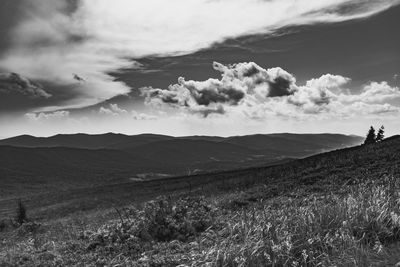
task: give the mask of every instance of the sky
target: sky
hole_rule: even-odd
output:
[[[338,133],[364,135],[371,125],[378,127],[385,125],[387,135],[400,134],[400,35],[396,32],[400,21],[400,0],[142,0],[2,0],[0,4],[0,124],[0,139],[23,134],[48,136],[60,133],[95,133],[116,132],[128,134],[153,133],[176,135],[219,135],[224,136],[282,132],[305,133]]]

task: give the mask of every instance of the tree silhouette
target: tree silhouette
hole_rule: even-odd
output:
[[[384,126],[382,125],[378,131],[377,135],[376,136],[376,142],[379,142],[383,140],[384,138]]]
[[[375,130],[373,126],[371,126],[366,137],[365,142],[364,140],[364,145],[372,144],[376,142],[376,135]]]

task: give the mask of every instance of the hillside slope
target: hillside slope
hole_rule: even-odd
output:
[[[116,203],[128,203],[133,200],[141,200],[148,199],[161,194],[168,194],[174,192],[195,190],[201,188],[207,192],[211,192],[224,188],[235,188],[250,185],[256,183],[266,183],[268,187],[268,194],[272,196],[278,192],[290,192],[293,188],[304,187],[308,190],[319,190],[329,185],[339,185],[364,179],[366,177],[382,177],[389,174],[394,175],[400,175],[400,137],[394,137],[376,145],[366,146],[360,146],[333,151],[274,166],[253,168],[238,170],[169,178],[138,182],[126,180],[115,181],[115,183],[64,190],[48,191],[41,192],[27,198],[33,211],[41,210],[40,214],[47,216],[56,216],[65,215],[84,204],[85,209],[108,207]],[[25,197],[14,194],[4,197],[0,203],[5,207],[4,211],[10,211],[16,199]],[[23,188],[20,179],[5,180],[4,176],[0,176],[3,184],[9,185],[0,190]],[[37,180],[37,185],[42,187],[43,181]]]
[[[159,162],[141,157],[125,151],[105,149],[95,149],[91,150],[87,149],[61,147],[45,148],[30,148],[6,146],[0,146],[0,181],[1,185],[0,192],[2,197],[13,195],[18,195],[34,194],[58,189],[69,190],[69,189],[125,182],[141,173],[145,173],[149,172],[156,173],[164,171],[182,170],[179,165],[175,165],[171,163],[167,166],[162,166]]]
[[[399,242],[400,216],[400,137],[393,137],[377,144],[348,148],[325,153],[275,166],[156,180],[137,183],[133,182],[43,194],[24,199],[31,219],[41,222],[24,224],[14,232],[0,233],[0,265],[11,266],[19,265],[30,266],[110,265],[133,266],[366,266],[396,266],[400,260]],[[17,199],[2,199],[0,203],[0,217],[12,216],[12,209]]]
[[[173,140],[161,141],[143,145],[136,147],[129,151],[136,154],[139,154],[146,158],[161,161],[165,161],[180,162],[186,164],[200,163],[210,161],[239,161],[244,160],[254,154],[261,154],[254,150],[243,146],[222,142],[217,142],[202,140],[180,139],[182,140],[171,139]],[[263,156],[269,156],[273,158],[280,155],[277,153],[271,153],[271,156],[263,152]]]
[[[273,151],[281,151],[286,153],[313,152],[321,150],[334,149],[357,145],[361,143],[363,139],[358,136],[352,136],[337,134],[297,134],[284,133],[280,134],[256,135],[229,137],[223,141],[261,150],[269,149]]]

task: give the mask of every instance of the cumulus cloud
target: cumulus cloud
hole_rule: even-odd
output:
[[[371,82],[371,83],[365,86],[362,91],[358,98],[359,99],[368,103],[381,102],[398,99],[400,98],[400,92],[398,87],[392,87],[386,82]]]
[[[25,95],[31,98],[48,98],[52,96],[44,90],[40,84],[35,83],[24,77],[16,73],[0,73],[0,92],[9,94],[13,94],[17,93],[20,94]]]
[[[80,107],[97,103],[117,95],[129,92],[130,88],[122,82],[115,80],[110,74],[126,68],[141,68],[141,65],[133,60],[151,55],[158,56],[188,54],[211,46],[217,42],[250,34],[272,34],[276,31],[289,26],[337,22],[367,17],[382,11],[398,3],[399,0],[275,0],[264,1],[254,0],[221,0],[217,1],[203,0],[147,0],[143,1],[121,0],[56,0],[23,0],[26,13],[24,18],[13,30],[11,49],[0,58],[0,67],[11,72],[18,72],[32,79],[43,80],[66,88],[74,86],[78,89],[70,102],[62,103],[63,107]],[[278,78],[269,86],[271,96],[288,95],[289,80]],[[206,96],[209,91],[198,97],[198,101],[208,101],[208,97],[221,97],[221,94]],[[74,78],[74,73],[85,79],[84,83],[77,82]],[[242,94],[229,96],[229,102],[235,96],[239,102]],[[227,91],[223,94],[240,93],[239,91]],[[223,95],[219,101],[228,101]]]
[[[258,119],[264,119],[270,116],[279,116],[300,118],[310,116],[337,116],[346,117],[356,115],[391,113],[399,112],[399,107],[389,102],[400,100],[400,91],[398,87],[392,87],[386,82],[371,82],[362,87],[359,94],[352,94],[347,87],[352,79],[338,75],[327,74],[317,78],[311,79],[303,85],[297,85],[295,76],[280,68],[265,69],[252,62],[225,66],[219,63],[214,63],[214,69],[221,72],[221,79],[210,79],[203,81],[187,81],[182,77],[178,79],[178,83],[171,85],[166,89],[145,88],[141,89],[146,98],[146,103],[152,105],[164,105],[171,106],[190,113],[199,113],[206,117],[211,114],[224,114],[228,112],[239,112],[251,118]]]
[[[306,87],[322,89],[335,90],[340,92],[343,88],[344,85],[348,84],[351,80],[350,78],[344,77],[340,75],[325,74],[318,78],[307,81],[306,86]]]
[[[116,116],[124,115],[128,114],[128,111],[125,110],[120,108],[117,104],[110,104],[109,107],[110,108],[100,107],[99,112],[99,114],[103,115],[107,115]]]
[[[191,80],[187,81],[182,77],[178,78],[178,84],[170,85],[168,89],[146,88],[141,89],[143,95],[146,96],[146,103],[153,104],[166,103],[176,107],[183,107],[192,112],[196,113],[200,113],[206,116],[213,113],[221,114],[225,113],[224,105],[234,106],[240,104],[247,95],[253,95],[260,98],[270,97],[271,98],[290,95],[294,93],[296,78],[281,68],[264,69],[252,62],[235,64],[226,66],[214,61],[213,68],[221,73],[221,79],[210,79],[203,81],[195,81]]]

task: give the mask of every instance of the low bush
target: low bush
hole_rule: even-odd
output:
[[[25,223],[24,223],[18,227],[17,231],[20,237],[21,236],[26,236],[31,234],[35,234],[39,232],[41,229],[41,224],[34,222],[27,222]]]
[[[136,213],[135,216],[138,220],[137,235],[143,239],[147,240],[150,238],[162,242],[174,240],[186,241],[190,238],[195,236],[199,233],[204,232],[213,223],[212,209],[211,207],[204,198],[193,198],[187,197],[174,202],[163,198],[145,204],[144,209]]]
[[[213,210],[211,206],[204,198],[200,197],[193,198],[189,197],[179,199],[175,201],[162,197],[154,201],[146,202],[142,209],[130,208],[119,214],[121,219],[100,228],[95,232],[87,232],[82,237],[90,240],[87,250],[94,250],[100,248],[108,249],[112,246],[117,247],[119,251],[126,252],[132,255],[138,255],[145,250],[151,242],[168,242],[174,240],[185,242],[197,236],[211,226],[214,220]]]

